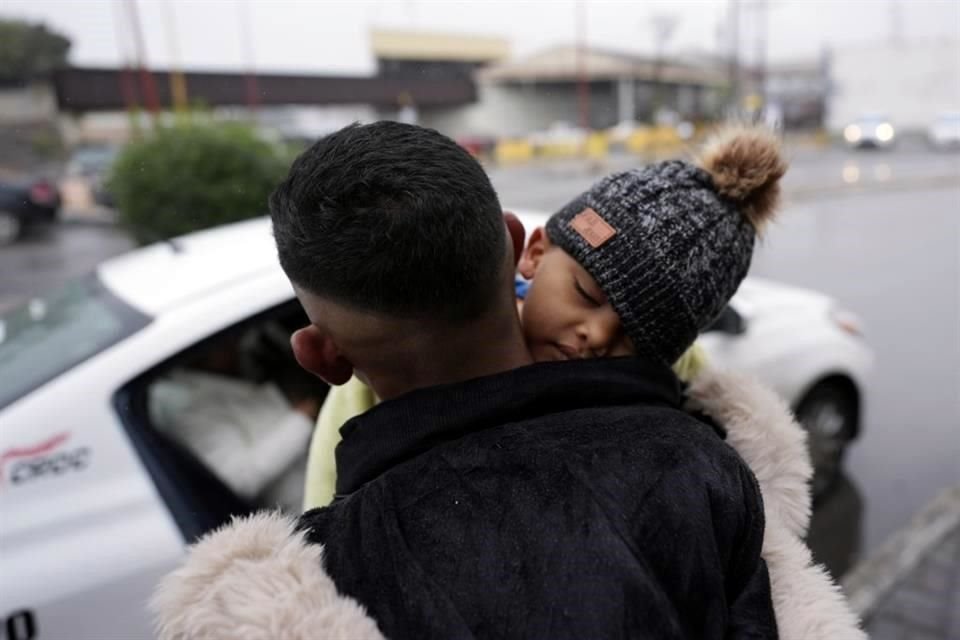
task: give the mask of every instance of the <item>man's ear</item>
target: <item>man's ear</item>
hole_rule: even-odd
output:
[[[353,374],[353,364],[343,357],[330,336],[324,333],[317,326],[311,325],[292,333],[291,344],[296,359],[301,367],[319,377],[331,385],[341,385],[347,382]]]
[[[538,227],[531,233],[529,241],[526,248],[523,252],[518,265],[518,270],[524,278],[529,279],[533,278],[546,250],[550,246],[550,242],[545,233],[543,227]]]
[[[515,214],[511,212],[504,211],[503,216],[513,248],[513,262],[516,267],[523,250],[525,237],[525,230],[523,224]]]

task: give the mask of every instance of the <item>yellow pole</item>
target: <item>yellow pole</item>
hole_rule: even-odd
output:
[[[176,17],[173,3],[169,0],[165,0],[164,5],[165,28],[167,35],[168,44],[171,54],[171,60],[169,76],[170,91],[174,110],[178,118],[189,117],[188,106],[188,94],[186,78],[180,67],[180,59],[175,27],[176,23]]]

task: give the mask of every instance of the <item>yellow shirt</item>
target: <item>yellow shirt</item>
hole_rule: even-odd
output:
[[[304,511],[332,503],[335,491],[336,477],[335,449],[341,438],[339,429],[350,419],[365,412],[378,403],[374,392],[354,376],[344,385],[332,387],[322,406],[312,438],[308,457],[304,498]],[[695,342],[673,366],[674,371],[682,381],[689,382],[703,369],[707,362],[704,350]]]
[[[370,388],[354,376],[346,384],[331,387],[318,416],[317,423],[311,441],[307,464],[304,495],[304,510],[328,505],[333,500],[336,481],[335,449],[341,438],[339,430],[348,420],[363,413],[377,404],[377,398]]]

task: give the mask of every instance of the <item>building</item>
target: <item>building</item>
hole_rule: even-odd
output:
[[[702,119],[719,111],[726,80],[726,72],[722,65],[701,65],[673,59],[659,59],[603,49],[557,46],[526,57],[490,65],[476,73],[478,100],[474,103],[436,111],[425,122],[452,135],[519,135],[547,128],[554,123],[587,124],[590,128],[601,129],[626,121],[651,121],[658,107],[667,108],[688,119]],[[581,92],[586,85],[590,89],[587,98]]]
[[[898,129],[905,132],[918,132],[927,128],[940,112],[960,111],[960,39],[937,39],[924,41],[884,42],[838,49],[832,53],[830,67],[831,90],[828,101],[827,123],[831,130],[838,131],[851,122],[866,113],[882,114]]]
[[[502,62],[509,57],[510,49],[508,41],[502,38],[483,36],[415,31],[375,29],[370,32],[371,49],[377,64],[378,74],[385,77],[417,77],[441,80],[454,77],[472,79],[474,72],[492,63]]]
[[[830,91],[829,64],[830,58],[825,54],[819,59],[776,64],[765,69],[762,80],[763,84],[762,94],[767,105],[773,105],[778,111],[784,126],[791,129],[817,129],[824,126],[828,99]]]

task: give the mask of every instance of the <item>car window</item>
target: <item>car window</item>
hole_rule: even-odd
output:
[[[308,322],[298,304],[293,302],[215,336],[161,365],[144,383],[147,422],[151,428],[189,452],[244,503],[255,506],[299,511],[302,504],[306,454],[319,409],[328,389],[327,385],[301,368],[294,358],[289,342],[291,333]]]
[[[50,296],[35,298],[0,317],[0,408],[6,406],[59,375],[132,334],[149,323],[150,318],[126,304],[106,289],[94,273],[84,278],[72,282]]]
[[[105,147],[88,147],[79,149],[71,156],[67,169],[68,173],[77,175],[91,173],[98,173],[106,171],[116,158],[116,150]]]

